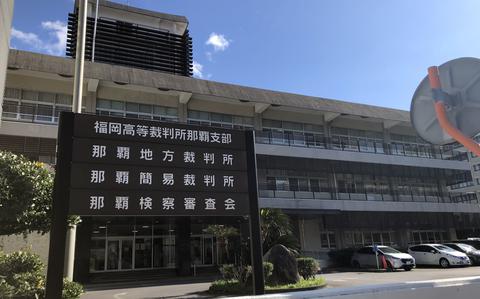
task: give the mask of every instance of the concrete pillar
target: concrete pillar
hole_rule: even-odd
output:
[[[392,241],[394,242],[401,248],[407,248],[410,242],[414,240],[410,240],[411,236],[410,230],[406,229],[401,229],[394,232],[393,235],[394,240]]]
[[[67,231],[67,234],[64,260],[65,258],[64,267],[64,277],[72,281],[73,280],[74,266],[75,249],[76,231],[77,225],[70,225]]]
[[[179,103],[178,106],[178,112],[179,122],[183,123],[187,123],[188,117],[188,115],[187,104]]]
[[[2,107],[4,90],[6,78],[6,74],[8,61],[9,47],[10,35],[14,4],[14,0],[2,0],[0,3],[0,58],[1,56],[0,63],[0,117],[2,114]],[[0,118],[0,126],[1,124],[1,116]]]
[[[96,113],[96,107],[97,93],[95,92],[88,92],[86,95],[85,101],[84,105],[87,113]]]
[[[449,228],[447,231],[448,236],[449,240],[442,240],[444,241],[457,240],[457,233],[455,228]]]
[[[262,114],[260,113],[255,113],[254,116],[254,129],[257,131],[261,131],[263,129],[262,120]]]

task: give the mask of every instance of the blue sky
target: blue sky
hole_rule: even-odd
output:
[[[393,1],[369,0],[229,0],[115,0],[121,3],[153,10],[187,16],[190,22],[189,27],[194,44],[194,58],[199,76],[205,79],[236,84],[408,110],[412,94],[429,66],[462,56],[480,56],[480,1],[454,0]],[[15,48],[64,56],[66,15],[73,10],[73,0],[16,0],[15,5],[11,46]]]

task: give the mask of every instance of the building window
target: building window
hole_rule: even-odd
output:
[[[285,121],[266,119],[262,120],[263,131],[258,133],[258,138],[259,142],[263,143],[282,144],[286,145],[303,146],[326,148],[326,145],[324,135],[323,126],[319,125]]]
[[[240,116],[201,111],[189,110],[188,113],[188,124],[211,126],[225,128],[231,128],[244,130],[253,128],[253,117]]]
[[[321,232],[320,234],[321,248],[326,249],[335,249],[336,247],[336,242],[335,233],[333,232]]]
[[[350,151],[355,151],[377,153],[384,153],[384,148],[383,143],[384,141],[382,132],[367,131],[354,129],[335,127],[331,127],[332,146],[334,149]]]
[[[178,121],[178,112],[177,108],[139,103],[119,101],[114,100],[98,99],[96,103],[96,108],[97,114],[102,115],[133,118],[150,120],[173,121]]]
[[[448,235],[446,231],[421,230],[417,230],[419,231],[412,231],[411,234],[411,240],[410,244],[432,243],[442,243],[448,241]]]
[[[347,246],[358,247],[373,245],[373,244],[390,246],[394,244],[392,236],[393,232],[389,231],[374,231],[370,232],[356,231],[351,231],[349,232],[345,232],[345,240]]]
[[[476,171],[480,171],[480,164],[477,164],[473,165],[473,170]]]
[[[65,94],[45,92],[41,92],[28,90],[10,88],[6,88],[4,97],[2,118],[8,120],[52,124],[57,124],[58,122],[59,116],[62,111],[72,111],[72,96]]]

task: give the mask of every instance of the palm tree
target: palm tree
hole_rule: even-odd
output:
[[[269,250],[275,245],[279,244],[283,245],[294,252],[298,253],[299,246],[298,241],[294,236],[292,227],[290,222],[290,218],[284,213],[279,209],[261,209],[260,213],[261,223],[261,231],[263,251],[265,253]]]

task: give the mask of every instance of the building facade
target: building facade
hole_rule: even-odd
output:
[[[280,208],[290,216],[303,253],[317,258],[326,263],[329,250],[371,244],[393,245],[402,248],[419,242],[440,242],[473,235],[480,225],[480,207],[476,194],[456,191],[451,187],[471,180],[470,166],[466,153],[453,146],[434,146],[419,139],[410,123],[409,112],[404,111],[202,80],[183,75],[126,65],[86,61],[83,107],[85,113],[204,125],[255,131],[260,208]],[[164,217],[85,217],[77,230],[75,278],[82,281],[101,281],[109,278],[148,273],[166,274],[175,272],[206,271],[229,258],[218,240],[205,229],[210,224],[231,224],[244,232],[246,228],[245,218],[228,219]],[[21,153],[32,159],[54,164],[59,112],[71,110],[74,66],[74,59],[14,50],[10,50],[0,133],[0,149]],[[241,238],[237,242],[247,242]]]

